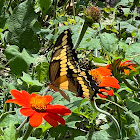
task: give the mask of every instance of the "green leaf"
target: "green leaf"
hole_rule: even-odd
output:
[[[100,38],[101,44],[104,50],[111,54],[113,53],[114,55],[114,52],[118,49],[118,45],[117,42],[118,44],[118,39],[117,39],[115,34],[113,32],[112,34],[106,33],[102,33],[104,34],[100,34]]]
[[[6,127],[10,125],[8,124],[14,124],[18,123],[18,120],[14,118],[16,117],[8,113],[6,113],[1,116],[0,117],[0,127]]]
[[[70,138],[71,139],[73,139],[78,136],[82,136],[87,135],[85,133],[77,129],[70,128],[65,125],[66,126],[59,125],[59,126],[55,128],[51,128],[49,132],[49,134],[50,134],[52,138],[59,139],[65,138],[64,137],[64,136],[67,136],[68,131],[70,135],[71,133]]]
[[[31,63],[34,63],[35,59],[34,61],[34,58],[29,55],[25,49],[22,49],[24,50],[20,53],[17,46],[12,45],[12,46],[7,47],[5,51],[5,54],[7,58],[9,61],[9,63],[12,73],[16,74],[17,76],[21,76],[23,71],[26,72],[28,69]]]
[[[37,139],[36,137],[28,137],[28,140],[39,140],[41,139]],[[21,137],[16,140],[23,140],[23,138]]]
[[[4,4],[5,4],[5,1],[4,0],[0,0],[0,28],[4,28],[6,20],[6,11],[5,13],[6,9],[5,11],[6,8]]]
[[[126,58],[132,60],[136,61],[139,65],[140,63],[140,46],[139,48],[140,44],[140,43],[136,43],[131,45],[129,46],[131,47],[129,47],[125,50],[126,54]]]
[[[30,90],[35,92],[36,91],[37,92],[38,90],[39,92],[43,85],[44,84],[42,84],[37,80],[33,80],[30,75],[23,72],[23,77],[22,75],[21,80],[25,82],[31,86],[30,88],[32,88]]]
[[[41,83],[43,80],[49,79],[49,73],[48,75],[49,71],[49,64],[47,62],[43,62],[41,63],[38,65],[37,65],[36,69],[38,77],[38,79]]]
[[[17,140],[17,135],[16,130],[13,124],[10,124],[9,128],[6,128],[4,131],[4,135],[1,137],[5,140]]]
[[[134,134],[138,136],[139,138],[140,136],[140,120],[138,116],[134,115],[131,111],[128,111],[124,114],[126,114],[126,117],[125,117],[127,120],[127,126],[131,131],[131,132],[129,135],[134,135]],[[134,132],[132,132],[133,131],[134,128]]]
[[[126,104],[129,110],[133,111],[131,112],[136,112],[140,111],[140,102],[137,101],[133,99],[127,99],[126,102]]]
[[[52,3],[52,0],[46,0],[48,1],[44,0],[37,0],[38,3],[41,9],[44,16],[45,16],[47,11],[50,7]]]
[[[20,4],[19,5],[19,6],[14,9],[13,13],[10,17],[7,22],[9,31],[7,35],[6,40],[11,44],[18,45],[21,51],[24,47],[25,48],[32,53],[37,53],[41,47],[37,36],[33,30],[33,26],[37,20],[37,17],[35,13],[33,7],[33,3],[32,5],[31,1],[26,1]]]
[[[122,21],[118,23],[120,23],[120,28],[122,29],[126,29],[126,32],[131,33],[135,30],[137,30],[137,28],[130,24],[126,21]]]

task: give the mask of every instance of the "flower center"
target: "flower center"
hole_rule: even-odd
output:
[[[92,75],[93,79],[95,80],[97,84],[100,84],[102,79],[101,76],[101,74],[96,70],[93,70],[89,71],[89,74]]]
[[[31,108],[36,111],[39,112],[45,112],[47,108],[47,105],[46,98],[39,96],[34,96],[36,97],[32,97],[30,101]]]

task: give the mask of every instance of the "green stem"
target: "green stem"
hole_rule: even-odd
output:
[[[27,139],[30,135],[33,129],[33,128],[29,123],[27,130],[24,135],[22,140],[27,140]]]
[[[120,115],[120,108],[119,110],[118,106],[116,106],[117,114],[118,118],[118,122],[122,129],[122,125]],[[117,105],[117,99],[116,96],[114,96],[114,100]]]
[[[96,97],[93,99],[98,100],[104,100],[113,104],[117,106],[126,112],[128,112],[128,109],[123,107],[116,103],[105,98]]]
[[[89,25],[90,24],[86,21],[85,21],[82,28],[78,38],[76,41],[75,45],[74,46],[75,51],[78,47],[87,29]]]
[[[56,0],[54,0],[54,19],[58,18],[57,17],[57,9],[56,11],[58,1]],[[54,32],[56,35],[57,31],[57,28],[58,26],[56,22],[54,29],[55,28]]]
[[[122,138],[122,135],[120,127],[117,121],[112,115],[105,111],[100,109],[100,108],[97,107],[96,103],[96,99],[93,101],[91,101],[91,106],[92,104],[93,109],[96,109],[94,110],[104,114],[110,118],[114,123],[115,124],[117,129],[119,139],[120,138]]]
[[[130,87],[129,88],[135,91],[140,91],[140,89],[132,86],[132,85],[129,84],[125,78],[123,78],[124,83],[128,86],[126,87]]]
[[[28,118],[26,118],[22,123],[21,125],[20,123],[20,125],[17,129],[18,132],[24,125],[28,120]]]
[[[73,11],[74,21],[75,19],[75,11],[74,0],[72,0],[73,6]]]

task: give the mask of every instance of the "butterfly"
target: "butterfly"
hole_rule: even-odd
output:
[[[51,84],[48,85],[49,87],[55,91],[58,91],[66,100],[70,101],[70,99],[68,95],[62,90],[64,89],[70,91],[81,97],[84,97],[89,99],[92,100],[94,96],[98,93],[99,89],[99,88],[94,80],[93,80],[91,75],[86,71],[81,70],[79,66],[77,55],[74,49],[73,50],[72,35],[70,29],[67,29],[62,32],[57,39],[55,44],[53,48],[52,55],[49,67],[49,76]]]

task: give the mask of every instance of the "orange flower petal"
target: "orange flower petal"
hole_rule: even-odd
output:
[[[106,92],[109,96],[113,96],[114,95],[114,91],[111,89],[112,90],[101,89],[98,91],[102,92]]]
[[[113,77],[103,77],[101,83],[97,86],[104,87],[111,87],[119,89],[120,87],[121,86],[117,83],[119,83],[118,80]]]
[[[10,91],[12,95],[13,96],[14,96],[16,100],[16,104],[20,105],[24,107],[29,107],[30,105],[30,103],[29,102],[31,97],[29,93],[25,91],[22,90],[20,93],[19,91],[14,89],[15,90],[12,90]]]
[[[111,70],[106,68],[107,67],[100,67],[96,69],[101,75],[102,76],[108,76],[112,75]]]
[[[58,122],[47,115],[45,116],[44,117],[44,118],[51,126],[56,127],[58,126]]]
[[[106,96],[102,94],[97,94],[102,98],[106,98],[107,100],[107,96]]]
[[[127,67],[130,69],[133,70],[135,69],[132,65]]]
[[[71,110],[67,109],[65,106],[59,105],[48,105],[47,108],[47,112],[49,112],[59,114],[64,116],[65,115],[70,115],[71,114]]]
[[[45,95],[44,97],[46,98],[47,105],[48,104],[53,100],[53,97],[49,95]]]
[[[34,114],[35,111],[30,108],[22,108],[21,110],[20,108],[20,113],[25,116],[32,116],[30,115]]]
[[[129,73],[129,70],[124,69],[125,76],[126,75]]]
[[[63,125],[65,125],[65,123],[64,119],[60,116],[56,114],[52,113],[48,113],[48,116],[53,119],[62,124]]]
[[[36,112],[35,111],[33,115],[29,117],[29,122],[32,127],[37,127],[42,123],[43,119],[41,113]]]
[[[4,102],[7,103],[13,103],[18,104],[18,101],[15,99],[10,99]]]

